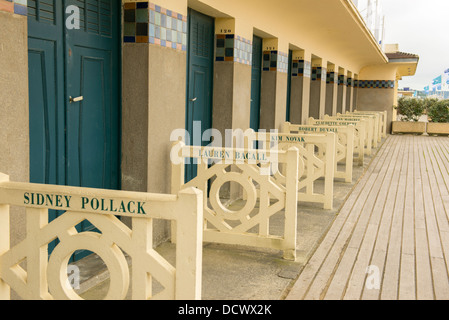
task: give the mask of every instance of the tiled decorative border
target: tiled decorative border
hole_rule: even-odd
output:
[[[347,79],[345,75],[338,75],[338,85],[347,85]]]
[[[347,87],[353,87],[353,79],[352,78],[348,78],[347,81]]]
[[[358,80],[357,88],[377,88],[394,89],[395,85],[395,81],[393,80]]]
[[[292,76],[295,77],[299,76],[302,77],[311,77],[311,64],[309,61],[301,60],[292,60]]]
[[[234,61],[238,63],[240,63],[248,65],[252,65],[252,41],[239,36],[238,35],[235,39],[234,57]]]
[[[0,0],[0,11],[3,11],[12,13],[25,16],[27,15],[27,0]]]
[[[360,82],[356,79],[354,79],[354,88],[358,88],[358,82]]]
[[[252,65],[252,43],[251,41],[239,36],[235,36],[234,34],[215,34],[216,52],[216,61],[232,61],[243,64],[248,65]]]
[[[326,79],[326,83],[329,84],[333,84],[338,82],[337,74],[338,76],[338,74],[334,72],[327,72]]]
[[[187,47],[187,16],[175,12],[164,8],[147,1],[139,2],[124,2],[124,43],[148,43],[170,48],[185,51]]]
[[[312,67],[312,71],[311,78],[312,81],[318,81],[316,80],[325,81],[327,78],[327,73],[326,68],[320,67]]]
[[[280,51],[274,50],[270,51],[264,51],[263,54],[263,71],[277,71],[283,73],[287,73],[288,71],[288,54]]]

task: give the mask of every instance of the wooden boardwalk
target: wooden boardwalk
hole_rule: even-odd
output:
[[[369,299],[402,300],[449,299],[449,280],[448,276],[449,254],[449,137],[440,137],[401,135],[395,135],[388,137],[364,175],[356,185],[324,239],[304,268],[286,299],[341,299],[360,300]]]

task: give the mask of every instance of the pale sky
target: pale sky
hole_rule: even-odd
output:
[[[403,80],[399,81],[399,88],[407,87],[418,90],[423,90],[424,86],[431,84],[433,79],[442,74],[449,66],[449,0],[383,0],[382,5],[386,20],[385,25],[385,44],[398,43],[400,51],[419,55],[420,58],[415,76],[410,77],[403,77]]]

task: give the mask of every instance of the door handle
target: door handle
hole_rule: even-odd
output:
[[[73,98],[71,95],[69,98],[70,103],[79,102],[84,100],[84,97],[82,96],[77,97]]]
[[[192,102],[195,102],[197,99],[197,97],[194,98],[189,100]]]

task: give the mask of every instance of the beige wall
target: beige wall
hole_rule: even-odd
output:
[[[391,122],[393,118],[393,106],[395,103],[395,89],[362,88],[358,88],[357,103],[357,109],[360,111],[387,111],[387,133],[391,132]]]
[[[186,52],[145,44],[124,44],[123,49],[123,68],[122,72],[123,92],[122,115],[122,190],[139,191],[157,193],[170,193],[170,179],[171,173],[170,150],[171,146],[170,137],[173,130],[185,127],[185,121],[186,73],[178,70],[186,70]],[[167,221],[155,221],[154,240],[156,245],[168,237],[169,227]]]
[[[29,182],[29,129],[28,88],[27,21],[26,17],[0,11],[0,28],[1,32],[0,41],[0,148],[0,172],[10,175],[10,181]],[[11,245],[15,245],[24,238],[25,226],[25,212],[13,207],[11,213]]]

